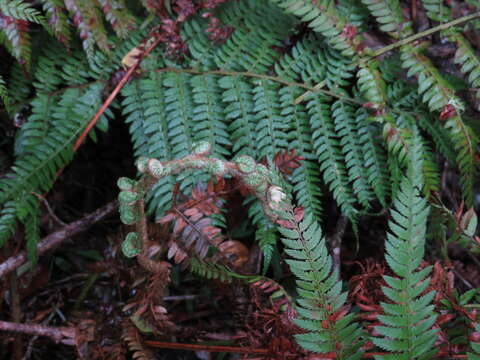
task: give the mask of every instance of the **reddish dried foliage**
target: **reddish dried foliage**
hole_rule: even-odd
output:
[[[270,296],[266,302],[265,294],[270,295],[280,290],[279,285],[270,280],[261,280],[251,285],[251,296],[252,302],[255,308],[247,318],[245,326],[247,330],[242,340],[251,347],[258,348],[268,348],[269,354],[255,359],[276,359],[280,360],[287,359],[304,359],[307,354],[304,350],[300,348],[294,340],[294,335],[302,332],[301,329],[294,325],[292,321],[295,315],[295,313],[288,298],[282,297],[272,301]]]

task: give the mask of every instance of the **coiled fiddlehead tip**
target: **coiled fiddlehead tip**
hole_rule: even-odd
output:
[[[241,172],[249,174],[256,170],[256,164],[255,160],[251,157],[247,155],[242,155],[237,157],[234,161],[237,164],[238,168]]]
[[[121,246],[123,254],[127,257],[130,258],[134,257],[140,254],[142,249],[141,246],[141,242],[138,233],[134,232],[131,232],[127,234],[127,235]]]

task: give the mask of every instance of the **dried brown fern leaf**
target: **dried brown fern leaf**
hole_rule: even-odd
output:
[[[126,343],[129,350],[133,353],[132,358],[139,360],[154,360],[156,359],[152,351],[146,348],[144,344],[143,345],[143,340],[139,332],[135,326],[131,321],[124,321],[124,328],[122,336],[122,340]]]
[[[219,214],[223,205],[224,201],[222,197],[227,193],[225,180],[221,180],[217,182],[210,181],[206,188],[199,185],[192,190],[191,197],[180,205],[174,204],[173,208],[164,216],[156,222],[163,224],[172,223],[172,236],[168,245],[168,258],[173,259],[177,263],[182,263],[188,260],[192,253],[202,259],[206,258],[210,245],[218,249],[225,239],[220,228],[214,226],[211,216],[215,214]]]

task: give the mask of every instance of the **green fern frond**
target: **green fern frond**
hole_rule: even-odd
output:
[[[353,322],[354,315],[344,313],[347,294],[342,291],[342,282],[338,280],[338,269],[332,269],[332,260],[327,250],[324,237],[319,226],[308,213],[299,224],[295,222],[293,213],[291,209],[281,215],[295,226],[291,230],[279,226],[279,230],[283,236],[282,241],[285,246],[285,252],[293,259],[285,260],[296,277],[297,291],[299,295],[296,309],[299,316],[293,321],[307,332],[295,336],[300,346],[310,351],[323,354],[329,353],[334,354],[336,359],[360,359],[362,355],[360,336],[361,331],[358,325]]]
[[[474,50],[468,41],[462,34],[454,32],[449,38],[457,44],[457,50],[454,58],[454,62],[460,66],[461,72],[467,76],[467,80],[473,88],[476,88],[476,97],[480,99],[480,90],[477,88],[480,88],[480,58],[476,54]]]
[[[43,9],[47,15],[48,23],[54,34],[57,39],[65,45],[69,45],[71,41],[71,31],[65,11],[66,11],[65,5],[62,0],[41,0]]]
[[[244,205],[250,205],[248,211],[248,215],[251,221],[256,228],[255,233],[255,239],[259,245],[263,255],[263,271],[265,274],[271,264],[273,257],[277,250],[278,235],[272,223],[265,218],[260,201],[252,196],[248,196],[244,201]]]
[[[34,152],[36,146],[42,143],[49,132],[51,125],[51,116],[56,106],[58,106],[58,96],[53,96],[43,93],[39,93],[39,95],[31,101],[32,112],[27,121],[22,127],[22,131],[18,135],[15,144],[15,155],[18,157],[30,152]]]
[[[278,235],[274,226],[269,222],[265,220],[256,224],[257,228],[255,235],[255,239],[259,245],[263,255],[263,260],[262,273],[266,274],[271,265],[275,255],[277,255],[277,260],[279,259],[277,245],[278,239]]]
[[[129,12],[125,4],[125,0],[98,0],[106,19],[110,24],[119,38],[126,38],[135,26],[135,21],[133,17]]]
[[[163,81],[164,91],[164,100],[166,104],[165,108],[167,117],[167,121],[169,125],[169,135],[172,139],[172,152],[175,158],[180,158],[189,154],[192,147],[194,137],[191,125],[191,120],[193,117],[193,111],[194,107],[192,99],[191,76],[184,73],[171,72],[167,73]]]
[[[287,134],[289,126],[284,120],[281,114],[281,107],[277,100],[277,94],[279,90],[279,84],[268,80],[259,79],[258,81],[254,81],[255,85],[253,92],[254,108],[256,123],[256,145],[258,149],[257,160],[265,157],[272,158],[278,153],[288,148]]]
[[[462,187],[463,196],[468,207],[472,205],[474,196],[473,187],[477,171],[476,166],[476,158],[477,150],[476,146],[477,142],[477,137],[471,128],[464,124],[460,116],[454,116],[445,123],[445,127],[449,132],[451,138],[456,152],[457,152],[456,163],[460,171],[460,180]]]
[[[423,194],[427,197],[433,192],[440,191],[440,178],[441,178],[437,163],[434,158],[433,152],[426,140],[422,138],[421,145],[423,157],[422,162],[423,160],[422,172],[424,179],[424,183]]]
[[[256,121],[253,112],[254,105],[252,84],[244,78],[240,76],[225,76],[219,80],[219,86],[223,89],[222,96],[222,101],[227,104],[224,110],[227,118],[230,122],[228,129],[231,140],[233,153],[237,155],[248,155],[255,158],[258,151],[255,140],[255,129]]]
[[[381,133],[378,124],[374,122],[365,109],[361,108],[356,113],[356,120],[359,124],[358,129],[358,141],[363,150],[363,163],[365,175],[377,198],[385,208],[390,191],[387,157],[384,149],[379,140]]]
[[[102,85],[97,83],[83,89],[69,88],[63,93],[55,109],[50,115],[51,127],[42,142],[35,141],[35,146],[30,147],[26,146],[24,151],[16,160],[9,175],[0,181],[0,203],[4,206],[14,200],[17,212],[16,216],[21,218],[26,228],[32,230],[27,235],[27,243],[35,244],[38,239],[38,230],[36,236],[33,229],[39,229],[36,223],[38,214],[38,207],[31,204],[38,202],[33,193],[41,194],[50,190],[57,177],[57,171],[67,165],[73,157],[72,145],[95,112],[100,105]],[[44,120],[34,114],[30,120],[35,122]],[[3,227],[2,232],[14,230]],[[12,219],[6,221],[10,225],[14,224]],[[5,224],[5,220],[0,218],[0,223]],[[32,131],[30,127],[25,130]],[[5,215],[5,210],[1,213]]]
[[[286,14],[274,4],[267,0],[246,0],[239,2],[230,2],[219,8],[218,16],[222,23],[232,26],[235,29],[242,28],[249,29],[252,34],[259,29],[263,30],[269,34],[277,34],[271,35],[279,39],[283,39],[291,34],[298,22],[294,16]],[[277,26],[280,22],[283,26]]]
[[[425,8],[428,17],[433,20],[441,23],[446,22],[451,18],[451,13],[450,9],[444,6],[444,0],[422,0],[423,7]]]
[[[393,109],[400,110],[409,110],[418,109],[419,106],[421,106],[421,101],[419,96],[415,88],[411,85],[401,81],[397,80],[396,81],[387,85],[387,96],[389,104]]]
[[[408,69],[407,76],[418,76],[418,92],[422,97],[422,101],[428,105],[431,111],[440,110],[448,104],[453,104],[456,108],[461,106],[460,100],[455,96],[453,88],[442,76],[437,69],[426,56],[421,53],[421,48],[408,45],[403,45],[401,51],[402,67]]]
[[[31,22],[43,25],[45,24],[45,20],[42,14],[34,8],[28,3],[23,2],[22,0],[2,0],[0,3],[0,11],[3,15],[11,17],[18,20],[22,20]]]
[[[439,72],[433,65],[430,60],[421,53],[419,48],[415,48],[409,45],[401,47],[403,67],[408,68],[408,76],[418,75],[418,92],[422,97],[422,101],[429,105],[430,111],[443,110],[448,110],[450,106],[455,113],[445,124],[445,127],[449,132],[457,152],[456,163],[460,171],[463,195],[467,205],[473,204],[473,180],[475,176],[476,169],[475,164],[476,146],[475,135],[469,127],[465,125],[459,114],[462,110],[463,106],[459,99],[455,96],[452,86],[446,82]]]
[[[339,0],[337,6],[337,10],[340,17],[345,19],[346,23],[350,24],[354,26],[361,32],[365,31],[368,27],[368,23],[369,11],[365,8],[361,2],[348,0]]]
[[[81,35],[83,48],[89,60],[92,60],[95,54],[95,44],[104,52],[109,52],[109,45],[106,30],[103,24],[103,20],[100,11],[96,5],[96,4],[72,1],[66,1],[65,5],[71,17],[75,19],[74,23],[80,32]]]
[[[192,129],[195,141],[206,141],[212,145],[212,155],[221,158],[228,158],[230,154],[229,147],[231,146],[227,127],[225,120],[221,91],[219,86],[217,76],[205,74],[203,75],[197,75],[192,77],[191,82],[193,99],[194,105],[192,123]]]
[[[386,86],[380,74],[379,70],[372,67],[371,64],[362,64],[357,74],[358,79],[357,84],[359,89],[366,99],[373,104],[376,108],[383,109],[387,103],[387,99]]]
[[[191,20],[184,23],[181,30],[182,37],[185,39],[189,39],[188,43],[189,53],[192,59],[189,62],[191,67],[202,70],[210,70],[216,68],[215,61],[214,62],[216,48],[215,44],[209,40],[206,31],[207,25],[205,19],[200,19],[192,18]]]
[[[299,18],[309,26],[314,31],[319,33],[326,38],[328,44],[346,56],[351,57],[355,56],[355,49],[346,37],[342,33],[345,23],[344,19],[340,19],[336,10],[333,2],[319,2],[317,7],[311,1],[305,0],[270,0],[280,7],[287,13],[293,14]]]
[[[343,88],[344,87],[351,85],[351,80],[354,76],[354,73],[356,66],[354,59],[341,53],[335,49],[328,47],[325,50],[319,53],[319,57],[321,56],[326,68],[325,80],[327,85],[330,90],[340,94],[348,95]]]
[[[362,3],[367,6],[371,13],[380,25],[380,30],[385,32],[396,39],[413,34],[410,22],[406,22],[402,15],[399,0],[362,0]]]
[[[230,70],[259,72],[266,73],[275,61],[281,55],[273,48],[282,46],[282,42],[293,30],[294,21],[291,17],[283,14],[274,6],[270,5],[266,0],[247,0],[240,2],[229,2],[225,8],[220,12],[219,17],[224,24],[231,26],[235,29],[233,33],[228,39],[215,53],[215,62],[220,69]],[[282,23],[281,27],[276,25]]]
[[[8,78],[7,88],[7,92],[9,99],[9,113],[11,116],[17,112],[22,110],[23,106],[27,102],[30,95],[31,87],[31,79],[28,77],[26,77],[24,71],[19,63],[17,62],[12,64]]]
[[[17,215],[20,221],[24,224],[25,230],[26,247],[28,258],[31,264],[31,268],[35,268],[37,261],[37,245],[40,241],[40,209],[39,200],[34,196],[26,194],[20,195],[23,199],[17,203]]]
[[[344,161],[344,157],[341,152],[340,144],[338,140],[329,106],[326,102],[327,99],[317,94],[312,94],[308,99],[307,109],[310,115],[310,124],[312,132],[312,143],[320,164],[320,170],[322,171],[324,181],[329,187],[333,194],[335,200],[341,208],[342,212],[353,220],[357,211],[354,207],[355,200],[355,196],[349,183],[350,181]]]
[[[427,202],[420,194],[423,185],[422,172],[422,153],[420,140],[417,134],[414,138],[410,157],[408,176],[404,178],[394,201],[391,213],[392,218],[389,223],[390,233],[388,233],[385,245],[387,262],[397,277],[383,276],[389,287],[382,287],[383,292],[392,303],[381,303],[385,315],[378,315],[378,319],[383,325],[374,327],[381,337],[371,338],[375,345],[392,354],[386,355],[375,355],[379,359],[428,359],[437,351],[433,346],[436,340],[436,334],[437,330],[432,328],[437,316],[433,311],[434,307],[431,303],[435,294],[434,290],[422,296],[430,281],[428,277],[432,267],[417,270],[423,259],[425,248],[426,227],[429,210]]]
[[[16,204],[15,200],[11,200],[2,204],[3,206],[0,212],[0,247],[2,247],[14,234],[16,228],[18,216],[17,215],[17,211]]]
[[[225,266],[207,261],[202,260],[198,258],[193,257],[190,262],[189,266],[191,272],[199,276],[203,277],[207,279],[217,279],[225,283],[230,283],[235,279],[239,279],[246,280],[250,282],[257,281],[263,277],[254,275],[252,276],[239,274],[230,269]]]
[[[301,166],[293,171],[292,175],[289,178],[292,184],[295,195],[295,199],[297,203],[315,216],[316,220],[320,221],[323,210],[321,199],[322,193],[320,186],[320,174],[318,166],[313,155],[306,155],[305,159],[301,161]]]
[[[327,65],[326,56],[323,52],[325,47],[324,41],[318,36],[314,34],[310,34],[295,44],[290,53],[286,53],[275,65],[275,70],[278,76],[284,79],[292,81],[302,81],[308,84],[315,84],[320,82],[326,78]],[[333,59],[333,56],[328,53],[329,64],[331,63],[330,67],[336,78],[352,77],[348,72],[348,66],[345,66],[343,59]],[[339,62],[343,63],[338,65],[338,71],[334,71],[333,68]],[[342,84],[339,80],[335,82]],[[320,48],[323,51],[319,52]]]
[[[338,99],[332,106],[332,113],[335,126],[335,132],[340,140],[340,144],[344,157],[349,179],[352,184],[354,192],[358,198],[360,203],[364,208],[368,208],[370,202],[373,198],[373,194],[367,180],[363,163],[363,156],[364,152],[362,147],[358,140],[358,123],[355,118],[353,107]]]
[[[133,144],[135,157],[154,157],[162,161],[171,160],[175,158],[174,147],[174,143],[172,139],[176,139],[177,134],[170,134],[171,129],[167,119],[167,113],[165,109],[167,105],[164,96],[166,90],[163,86],[165,75],[160,73],[152,72],[148,78],[134,81],[123,89],[122,94],[124,98],[122,105],[124,114],[127,115],[126,122],[130,124],[130,131]],[[159,180],[149,192],[148,201],[148,206],[149,212],[153,212],[159,215],[171,207],[171,195],[175,181],[170,177],[166,177]],[[182,150],[186,152],[187,148]]]
[[[145,132],[145,130],[147,123],[145,114],[147,109],[143,102],[142,95],[143,95],[143,91],[140,86],[141,80],[135,80],[125,86],[122,90],[123,99],[122,104],[122,112],[125,117],[125,123],[130,124],[129,129],[134,152],[135,158],[139,158],[139,157],[149,153],[149,148],[148,143],[149,139]]]
[[[296,98],[302,94],[303,90],[297,87],[289,86],[280,88],[279,97],[282,109],[281,114],[284,118],[286,123],[290,124],[291,130],[288,135],[289,149],[295,150],[298,155],[303,157],[300,167],[296,168],[290,177],[291,182],[294,188],[296,202],[310,212],[316,216],[319,221],[322,212],[322,208],[320,200],[321,192],[319,187],[320,179],[320,174],[316,161],[311,140],[310,129],[307,112],[303,104],[295,104]]]

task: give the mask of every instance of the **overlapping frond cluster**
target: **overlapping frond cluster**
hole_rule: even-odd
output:
[[[3,245],[14,233],[17,223],[21,222],[25,225],[27,245],[31,259],[35,260],[36,244],[40,237],[39,224],[39,197],[50,190],[62,169],[69,164],[74,155],[72,146],[82,131],[101,105],[102,93],[105,83],[103,72],[95,70],[109,68],[107,61],[100,53],[94,60],[98,67],[92,69],[82,51],[76,49],[69,52],[62,46],[57,44],[51,44],[44,49],[35,66],[34,76],[34,96],[31,102],[31,114],[18,132],[15,147],[15,160],[12,168],[0,181],[0,244]],[[112,116],[109,109],[101,122],[105,125],[106,117]],[[13,67],[13,75],[17,68]],[[12,110],[17,107],[12,105]]]

